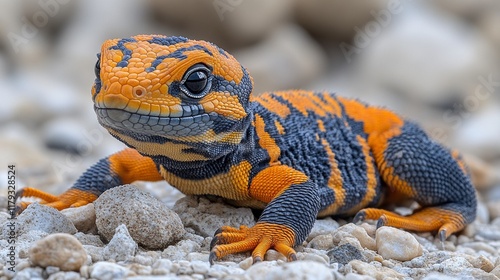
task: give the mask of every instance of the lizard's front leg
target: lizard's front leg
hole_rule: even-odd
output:
[[[313,226],[320,207],[320,202],[317,185],[310,180],[304,173],[284,165],[275,165],[260,171],[252,180],[250,184],[250,195],[256,199],[268,203],[255,226],[249,228],[244,226],[239,229],[225,226],[216,232],[211,245],[210,262],[227,255],[252,250],[252,256],[254,263],[263,260],[266,253],[271,247],[286,256],[288,260],[296,260],[296,253],[293,247],[302,243],[306,238]]]
[[[55,208],[61,210],[66,208],[82,206],[92,202],[102,193],[108,189],[121,185],[131,183],[138,180],[149,181],[156,181],[163,180],[157,169],[155,164],[151,158],[142,156],[134,149],[128,148],[102,159],[91,167],[84,173],[81,176],[70,189],[58,196],[47,193],[35,188],[28,187],[22,189],[16,194],[16,198],[27,197],[33,197],[41,199],[41,203]],[[26,202],[20,202],[16,211],[20,213],[30,204]]]

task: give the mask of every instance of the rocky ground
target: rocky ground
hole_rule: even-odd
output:
[[[122,278],[133,279],[500,279],[500,203],[480,203],[478,219],[460,234],[451,236],[444,244],[427,232],[417,234],[389,227],[376,228],[372,222],[356,225],[345,220],[329,218],[318,220],[306,241],[297,248],[298,261],[290,263],[280,254],[271,249],[266,255],[264,262],[253,265],[249,253],[228,256],[211,266],[208,261],[210,241],[215,230],[224,225],[253,225],[255,219],[251,210],[246,208],[235,208],[219,202],[200,197],[183,197],[176,202],[172,209],[151,194],[132,185],[127,185],[106,191],[92,204],[76,208],[59,211],[36,203],[29,206],[16,220],[13,229],[7,226],[9,216],[4,212],[0,213],[2,228],[0,244],[0,279],[118,279]],[[17,257],[16,273],[9,271],[7,263],[9,246],[7,242],[11,230],[15,230]],[[409,208],[396,208],[401,213],[409,212]],[[175,197],[167,192],[168,197]]]

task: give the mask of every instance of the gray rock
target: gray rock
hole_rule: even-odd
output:
[[[376,236],[377,252],[385,259],[393,259],[401,261],[406,261],[422,255],[423,251],[421,246],[412,234],[395,228],[384,226],[377,229]]]
[[[54,266],[64,271],[79,270],[82,265],[84,264],[87,259],[87,255],[80,242],[76,238],[71,235],[63,233],[57,233],[48,236],[36,242],[29,250],[29,260],[35,265],[43,267]]]
[[[103,255],[104,259],[109,260],[111,259],[117,261],[126,261],[134,257],[138,249],[137,243],[133,240],[124,224],[122,224],[116,228],[115,234],[111,240],[106,246],[103,251]]]
[[[329,250],[327,254],[330,259],[330,263],[339,263],[344,265],[348,263],[353,260],[364,260],[364,258],[361,252],[354,246],[348,243],[347,243],[334,248],[335,249]]]
[[[32,231],[43,231],[49,234],[56,233],[66,233],[73,234],[78,232],[72,222],[57,210],[51,207],[42,205],[38,203],[32,203],[17,218],[15,227],[16,235],[19,236]],[[8,233],[8,228],[5,223],[2,228],[2,237],[7,239]]]
[[[88,204],[80,207],[70,208],[65,209],[60,212],[67,217],[74,225],[78,231],[86,233],[97,233],[95,209],[93,202]]]
[[[117,264],[109,262],[106,262],[98,262],[91,267],[90,277],[100,280],[104,280],[123,279],[132,272],[128,269]]]
[[[180,239],[185,232],[180,219],[177,214],[170,210],[165,205],[148,193],[139,190],[132,185],[125,185],[110,189],[105,192],[94,202],[97,218],[96,222],[99,234],[107,240],[111,240],[117,227],[122,224],[125,224],[131,236],[139,245],[152,249],[159,249],[164,248]]]
[[[173,209],[179,216],[185,227],[189,227],[195,230],[196,234],[206,237],[211,236],[221,227],[226,225],[234,227],[238,227],[241,225],[253,226],[255,224],[254,217],[250,209],[246,208],[236,208],[223,203],[212,202],[205,198],[201,197],[194,197],[190,196],[178,200]]]

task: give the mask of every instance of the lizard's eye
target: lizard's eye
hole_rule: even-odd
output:
[[[95,65],[94,71],[95,71],[96,78],[100,79],[100,59],[98,59]]]
[[[184,75],[184,77],[180,84],[180,89],[188,96],[192,98],[200,98],[206,95],[210,89],[211,85],[211,80],[210,71],[205,65],[201,64],[196,64],[189,69]]]

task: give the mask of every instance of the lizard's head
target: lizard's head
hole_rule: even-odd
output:
[[[252,80],[248,73],[235,58],[220,48],[208,42],[191,40],[181,37],[171,37],[152,35],[139,35],[130,38],[107,40],[102,46],[95,69],[96,79],[92,89],[92,96],[99,121],[111,134],[133,147],[136,141],[161,143],[167,141],[174,141],[178,143],[218,143],[239,144],[248,121],[247,107],[252,89]]]

